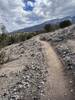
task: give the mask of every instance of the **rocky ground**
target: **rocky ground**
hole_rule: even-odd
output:
[[[5,47],[5,48],[1,50],[0,54],[3,55],[1,54],[5,55],[2,57],[1,66],[0,64],[1,69],[0,74],[0,96],[1,94],[0,98],[1,98],[0,100],[38,100],[42,94],[42,97],[44,92],[43,88],[45,87],[43,87],[46,80],[46,67],[44,62],[43,55],[41,51],[42,51],[40,43],[35,40],[37,39],[31,39],[31,40],[24,42],[26,43],[21,43],[10,46],[9,47]]]
[[[58,54],[59,58],[64,66],[63,68],[64,68],[65,75],[68,76],[70,89],[72,89],[70,91],[72,92],[72,96],[73,96],[75,100],[74,94],[75,96],[75,25],[73,25],[71,26],[66,28],[62,30],[62,29],[59,30],[52,33],[46,33],[45,35],[41,35],[40,38],[42,40],[49,41],[47,42],[51,43],[54,48],[56,53]]]
[[[4,48],[0,51],[0,100],[59,100],[57,99],[47,98],[46,91],[47,83],[48,69],[48,65],[46,61],[42,46],[41,42],[39,42],[43,40],[46,41],[51,44],[54,49],[60,60],[63,65],[64,71],[64,75],[68,77],[68,83],[70,87],[69,88],[71,95],[72,98],[69,100],[75,100],[75,85],[74,87],[75,81],[75,45],[74,47],[75,39],[75,25],[74,25],[64,29],[61,29],[52,33],[48,33],[42,34],[24,42],[18,43],[19,44],[14,44]],[[67,100],[69,99],[64,99]],[[60,98],[58,99],[60,100]]]

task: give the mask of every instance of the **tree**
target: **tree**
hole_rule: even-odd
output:
[[[7,32],[6,28],[2,23],[1,28],[2,33],[6,33]]]
[[[70,26],[72,24],[70,20],[65,20],[61,22],[60,22],[59,26],[60,28],[64,28]]]
[[[8,36],[6,41],[7,45],[10,45],[16,42],[16,39],[14,35],[10,35],[12,36]]]
[[[44,28],[46,32],[48,32],[52,31],[52,27],[51,24],[46,24]]]

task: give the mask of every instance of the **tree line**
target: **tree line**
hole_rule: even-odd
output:
[[[3,34],[5,33],[1,34],[0,35],[0,48],[4,47],[8,45],[10,45],[14,43],[18,43],[29,39],[32,38],[32,37],[42,33],[55,31],[56,30],[60,28],[64,28],[71,25],[72,24],[71,21],[67,20],[60,22],[59,25],[56,25],[46,24],[43,31],[36,32],[28,33],[30,32],[26,33],[25,32],[21,33],[9,34]]]
[[[54,31],[60,28],[64,28],[69,26],[73,24],[72,23],[70,20],[65,20],[63,21],[58,24],[52,24],[54,25],[50,24],[46,24],[44,28],[46,32],[49,32]]]

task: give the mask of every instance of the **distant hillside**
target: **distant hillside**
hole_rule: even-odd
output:
[[[19,30],[14,31],[14,33],[17,32],[33,32],[43,30],[45,25],[48,24],[58,24],[62,21],[67,20],[71,20],[71,21],[74,25],[75,21],[75,16],[71,17],[72,16],[68,16],[60,19],[57,19],[49,20],[41,24],[30,27],[21,29]]]

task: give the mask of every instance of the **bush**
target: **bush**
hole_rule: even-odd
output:
[[[68,26],[72,25],[71,21],[70,20],[66,20],[61,22],[60,21],[59,27],[62,28],[68,27]]]
[[[16,40],[15,36],[11,36],[13,35],[9,36],[8,36],[6,41],[8,46],[9,45],[10,45],[16,42]]]
[[[24,33],[15,33],[15,34],[0,34],[0,48],[3,48],[4,46],[10,45],[14,43],[18,43],[18,42],[21,42],[24,41],[33,37],[33,36],[37,35],[38,33],[34,32],[33,33],[25,33],[25,32]],[[40,33],[39,33],[40,34]]]
[[[49,32],[53,30],[52,27],[52,25],[50,24],[46,24],[44,28],[46,32]]]
[[[7,35],[5,34],[0,34],[0,42],[6,39]]]

